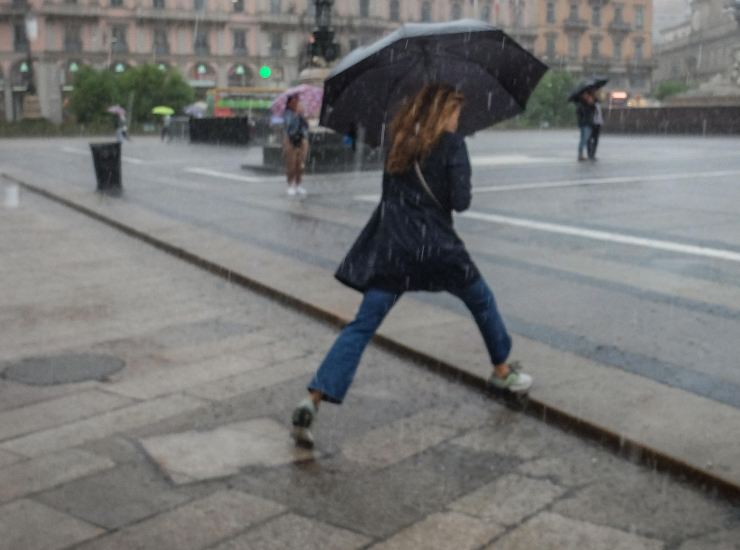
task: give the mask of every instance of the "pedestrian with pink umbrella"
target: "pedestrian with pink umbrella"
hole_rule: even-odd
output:
[[[287,192],[289,196],[305,196],[307,191],[301,185],[302,177],[305,170],[305,164],[308,152],[308,118],[319,118],[323,96],[323,88],[302,84],[285,91],[274,100],[271,106],[272,117],[279,117],[283,119],[283,150],[286,168]]]
[[[283,115],[284,123],[283,150],[287,182],[287,195],[292,196],[306,196],[306,189],[301,187],[302,177],[305,170],[305,163],[308,151],[308,123],[303,114],[303,109],[300,103],[298,94],[289,97]]]
[[[306,84],[302,84],[297,86],[290,88],[277,96],[271,105],[271,111],[272,115],[282,118],[284,112],[287,107],[287,103],[289,98],[297,95],[304,112],[304,116],[308,119],[318,118],[320,114],[323,97],[323,88],[316,86]]]

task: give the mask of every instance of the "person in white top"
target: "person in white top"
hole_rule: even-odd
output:
[[[604,122],[601,106],[598,96],[598,92],[592,92],[594,112],[591,135],[588,140],[588,147],[587,145],[588,156],[590,160],[596,160],[596,150],[598,146],[600,129]]]

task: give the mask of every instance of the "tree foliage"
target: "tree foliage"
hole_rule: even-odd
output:
[[[110,71],[99,71],[87,66],[83,66],[76,75],[74,81],[74,90],[70,99],[70,107],[78,122],[85,123],[99,122],[110,118],[110,114],[106,113],[106,109],[117,101],[118,93],[116,79]]]
[[[574,125],[575,115],[574,105],[566,100],[575,84],[571,75],[564,71],[548,71],[541,80],[529,99],[526,110],[521,117],[523,122],[529,125],[540,127],[567,126]]]
[[[176,70],[161,71],[156,65],[143,65],[129,69],[118,76],[108,70],[96,70],[89,67],[82,67],[75,78],[74,89],[70,101],[70,107],[79,122],[86,123],[104,120],[112,116],[105,110],[112,105],[119,104],[129,111],[129,119],[138,122],[152,121],[155,117],[151,113],[152,108],[159,105],[166,105],[178,112],[195,99],[193,90]]]
[[[194,100],[193,90],[176,70],[163,71],[154,65],[143,65],[128,70],[120,76],[118,81],[121,105],[127,108],[132,99],[132,119],[139,122],[144,122],[153,118],[151,111],[153,107],[161,105],[169,106],[177,112]]]
[[[656,88],[654,94],[655,98],[661,101],[671,96],[683,93],[689,90],[689,86],[684,82],[672,80],[660,82]]]

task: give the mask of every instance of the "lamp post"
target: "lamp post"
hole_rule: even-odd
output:
[[[26,36],[26,42],[28,74],[28,81],[26,91],[27,95],[35,95],[36,91],[32,55],[31,43],[36,40],[38,33],[38,23],[34,14],[30,12],[31,6],[27,3],[28,9],[24,19]]]

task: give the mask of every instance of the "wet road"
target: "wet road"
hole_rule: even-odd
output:
[[[512,332],[736,407],[740,406],[740,211],[740,138],[603,136],[598,163],[576,163],[575,132],[542,132],[486,132],[468,140],[474,171],[474,200],[471,210],[456,220],[457,228],[492,286]],[[146,137],[124,145],[124,200],[333,270],[374,208],[380,186],[379,172],[307,177],[308,198],[301,201],[285,198],[282,178],[241,170],[240,163],[259,160],[259,150],[166,144]],[[43,181],[92,190],[95,179],[86,139],[0,141],[0,171],[26,176],[28,182]],[[461,305],[445,295],[415,294],[412,299],[427,300],[458,311]]]

